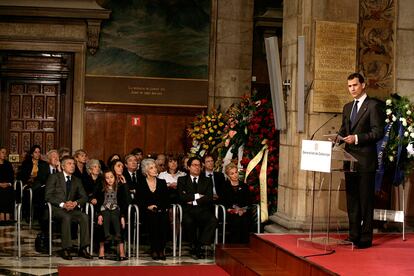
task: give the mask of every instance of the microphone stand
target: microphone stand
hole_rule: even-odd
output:
[[[335,114],[331,117],[325,122],[317,129],[316,129],[312,135],[311,134],[310,140],[313,140],[314,137],[317,132],[329,122],[333,119],[337,117],[338,115],[339,114]]]

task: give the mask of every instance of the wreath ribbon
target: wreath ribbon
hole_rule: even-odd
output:
[[[260,191],[260,212],[261,222],[264,222],[268,220],[268,215],[267,192],[267,171],[268,149],[268,145],[265,139],[261,144],[266,144],[262,148],[250,162],[247,166],[246,171],[245,178],[244,182],[246,183],[247,178],[250,173],[260,162],[262,160],[261,170],[259,175]]]

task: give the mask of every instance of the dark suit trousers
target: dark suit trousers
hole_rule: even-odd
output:
[[[103,223],[104,232],[105,238],[109,236],[110,236],[110,233],[111,225],[114,231],[114,235],[117,237],[121,237],[121,230],[120,219],[121,217],[119,208],[115,210],[106,210],[102,211]]]
[[[60,223],[61,229],[62,248],[66,249],[72,247],[71,226],[72,222],[79,224],[80,228],[80,247],[82,248],[88,246],[90,242],[90,231],[89,227],[88,216],[84,213],[77,209],[70,211],[66,211],[62,208],[58,208],[54,207],[53,210],[53,219]]]
[[[229,243],[240,244],[246,244],[249,242],[250,228],[250,223],[251,213],[247,212],[241,216],[237,214],[227,214],[227,220],[228,222],[230,235],[228,237]]]
[[[217,226],[217,220],[209,207],[187,206],[183,206],[183,220],[182,222],[186,239],[194,245],[208,245],[212,244],[214,240],[215,230]],[[197,227],[199,230],[199,237],[197,240]]]
[[[345,174],[346,186],[347,204],[349,223],[349,229],[350,239],[355,242],[372,242],[373,234],[373,215],[374,205],[375,183],[375,172],[355,172],[351,173],[349,172]]]
[[[164,211],[162,212],[153,212],[146,209],[145,217],[147,225],[148,229],[151,249],[154,252],[163,252],[166,244],[167,239],[167,235],[169,228],[168,213]]]

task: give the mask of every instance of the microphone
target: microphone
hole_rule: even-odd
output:
[[[339,114],[335,114],[331,117],[325,122],[317,129],[314,132],[311,136],[310,140],[313,140],[314,137],[317,132],[329,122],[333,119],[337,117],[338,115]]]

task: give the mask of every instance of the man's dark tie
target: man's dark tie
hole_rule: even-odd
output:
[[[55,168],[52,170],[52,174],[55,174],[56,173],[56,169]]]
[[[132,172],[132,181],[135,185],[137,182],[136,175],[135,171],[133,174]]]
[[[351,123],[351,127],[353,126],[356,120],[357,115],[358,111],[358,102],[359,102],[357,99],[354,103],[351,113],[350,119]]]
[[[71,180],[70,176],[66,176],[67,180],[66,181],[66,195],[67,199],[69,198],[69,194],[71,189]]]
[[[192,184],[193,184],[194,191],[196,192],[197,190],[197,177],[194,177],[193,180]]]

